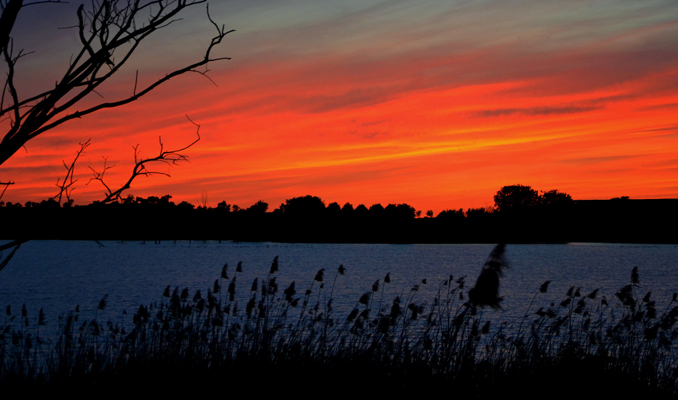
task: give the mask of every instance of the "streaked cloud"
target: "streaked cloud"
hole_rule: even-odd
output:
[[[627,160],[636,156],[607,156],[605,157],[588,157],[571,159],[561,160],[561,162],[570,164],[583,165],[598,164],[605,163],[622,160]]]
[[[572,114],[583,113],[601,109],[602,106],[579,107],[575,106],[563,106],[561,107],[556,106],[552,107],[542,107],[520,108],[510,108],[504,109],[484,110],[473,113],[479,117],[492,117],[514,115],[514,114],[521,115],[531,116],[544,115],[542,116],[565,114]]]

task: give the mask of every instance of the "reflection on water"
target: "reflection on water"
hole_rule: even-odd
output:
[[[422,304],[432,299],[441,282],[451,275],[456,279],[467,276],[467,286],[472,286],[493,245],[480,244],[404,245],[181,242],[173,243],[103,242],[104,248],[90,241],[32,241],[23,245],[12,261],[0,274],[0,306],[12,305],[12,310],[19,310],[23,303],[36,319],[40,308],[44,308],[49,323],[56,323],[56,316],[80,305],[82,314],[92,316],[100,299],[108,293],[108,307],[99,318],[122,322],[128,320],[123,311],[131,313],[140,305],[159,301],[166,286],[188,287],[192,293],[199,288],[204,294],[219,276],[223,264],[228,262],[230,272],[240,260],[243,264],[243,272],[238,278],[238,295],[248,297],[251,281],[256,277],[265,277],[275,256],[279,256],[278,284],[284,289],[294,280],[299,293],[309,287],[318,270],[325,268],[325,285],[332,285],[336,277],[334,305],[340,315],[347,315],[363,293],[370,291],[375,280],[381,280],[385,305],[396,296],[411,293],[411,288],[418,284],[417,297]],[[642,294],[651,290],[660,307],[669,301],[673,292],[678,291],[678,245],[571,244],[567,245],[508,245],[505,253],[511,267],[502,280],[500,290],[504,310],[496,313],[503,321],[521,317],[542,282],[550,280],[549,292],[539,297],[537,306],[560,300],[570,286],[580,287],[582,292],[587,293],[597,288],[609,298],[629,280],[632,267],[639,267]],[[344,276],[335,276],[340,264],[348,270]],[[390,272],[391,282],[383,285],[383,277]]]

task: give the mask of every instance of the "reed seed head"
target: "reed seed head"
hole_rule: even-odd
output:
[[[469,290],[468,294],[470,302],[473,306],[489,306],[495,309],[500,309],[500,303],[503,299],[499,295],[499,278],[504,275],[502,270],[509,267],[504,257],[505,245],[500,243],[494,248],[483,267],[474,287]]]
[[[275,257],[272,263],[270,270],[270,274],[273,274],[278,271],[278,256],[275,256]]]
[[[296,293],[295,286],[295,281],[293,281],[288,288],[284,290],[283,294],[285,295],[286,299],[286,301],[291,302],[293,297]]]
[[[317,273],[314,279],[315,281],[322,282],[325,270],[326,269],[322,268]]]
[[[541,293],[546,293],[548,289],[548,287],[551,281],[549,280],[547,280],[540,286],[539,291]]]
[[[641,285],[640,284],[638,271],[638,267],[634,267],[632,270],[631,279],[632,284],[635,286]]]

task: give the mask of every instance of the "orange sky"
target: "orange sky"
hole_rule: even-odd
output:
[[[174,200],[198,203],[205,194],[211,207],[221,200],[247,207],[261,199],[275,208],[287,198],[312,194],[328,202],[363,204],[407,202],[419,210],[491,206],[493,194],[503,185],[524,184],[539,190],[559,189],[578,199],[605,199],[625,195],[635,198],[678,198],[678,4],[674,1],[472,1],[359,1],[331,2],[301,1],[227,1],[210,4],[211,18],[235,30],[214,53],[233,60],[210,64],[210,76],[219,87],[198,74],[188,74],[170,81],[137,102],[65,124],[36,138],[0,168],[0,181],[14,180],[3,201],[41,200],[56,194],[55,182],[66,173],[61,160],[71,161],[80,142],[91,138],[92,144],[77,166],[75,198],[81,205],[103,197],[99,182],[86,183],[107,156],[107,183],[120,186],[133,166],[133,145],[140,144],[141,156],[157,154],[159,134],[168,149],[192,142],[196,131],[185,115],[201,125],[201,141],[187,152],[191,162],[175,167],[157,166],[172,175],[137,179],[129,193],[140,196],[172,194]],[[56,30],[74,23],[76,4],[31,6],[23,10],[14,32],[15,46],[36,52],[20,61],[19,91],[27,96],[53,84],[78,48],[74,30]],[[100,91],[108,102],[130,93],[137,68],[142,84],[200,58],[213,32],[201,4],[141,46],[128,68]]]

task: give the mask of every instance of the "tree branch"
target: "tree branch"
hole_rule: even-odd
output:
[[[6,113],[14,113],[13,124],[0,143],[0,166],[29,140],[63,123],[103,109],[119,107],[136,100],[170,79],[188,72],[197,72],[205,75],[207,71],[201,72],[198,68],[210,62],[231,59],[228,57],[211,57],[212,49],[220,43],[226,35],[234,31],[219,27],[212,19],[207,8],[208,19],[217,31],[207,47],[204,57],[196,62],[171,72],[153,82],[144,88],[138,88],[138,79],[136,77],[132,96],[109,102],[103,102],[82,110],[69,111],[80,101],[90,94],[121,69],[145,38],[152,33],[178,20],[177,15],[187,7],[205,2],[205,0],[188,1],[184,0],[156,0],[143,3],[139,0],[128,2],[121,6],[114,0],[104,0],[93,3],[93,10],[87,13],[82,6],[78,8],[78,33],[82,47],[59,82],[51,89],[21,101],[13,86],[13,76],[16,59],[12,59],[7,52],[5,59],[10,68],[12,76],[5,82],[13,103],[0,108],[0,117]],[[139,13],[143,10],[150,11],[145,23],[138,25],[137,21],[142,19]],[[124,52],[120,61],[115,62],[113,56],[118,49]],[[109,67],[105,74],[100,73],[103,67]]]
[[[102,102],[81,110],[73,110],[77,103],[92,93],[98,94],[97,89],[124,66],[143,40],[151,34],[181,19],[176,16],[187,7],[203,3],[207,0],[100,0],[92,1],[91,11],[86,11],[82,5],[77,10],[78,23],[71,28],[77,28],[81,48],[71,60],[65,73],[54,87],[22,100],[15,86],[16,67],[19,59],[29,53],[19,51],[17,57],[13,57],[11,34],[18,14],[23,6],[46,3],[59,3],[61,0],[38,0],[27,4],[22,0],[0,0],[0,54],[9,68],[0,98],[0,119],[6,114],[10,121],[9,128],[0,141],[0,166],[11,157],[31,139],[63,123],[103,109],[121,106],[136,100],[176,76],[189,72],[197,72],[207,77],[208,68],[201,72],[198,68],[211,62],[231,59],[227,57],[211,58],[211,52],[232,30],[226,31],[224,26],[220,27],[212,20],[207,7],[207,18],[218,32],[210,41],[203,58],[182,68],[172,71],[138,91],[138,71],[135,79],[132,95],[110,102]],[[136,176],[170,175],[149,169],[156,161],[174,165],[188,158],[182,153],[200,141],[199,130],[201,126],[189,119],[197,128],[197,139],[182,148],[165,151],[161,138],[159,156],[144,159],[140,157],[138,145],[134,147],[135,166],[129,179],[118,189],[114,191],[104,182],[104,173],[112,167],[106,165],[105,157],[103,170],[99,172],[90,167],[95,176],[89,180],[99,180],[106,189],[106,196],[102,203],[109,203],[120,199],[123,192],[130,188]],[[64,162],[66,174],[63,182],[56,181],[60,192],[54,197],[60,204],[64,193],[69,201],[73,186],[77,181],[74,177],[74,168],[80,156],[90,144],[89,140],[81,145],[70,167]],[[0,271],[4,268],[25,240],[17,240],[0,246],[0,251],[12,249],[11,253],[0,261]],[[12,182],[0,182],[0,186],[4,186],[0,199]],[[123,53],[116,63],[114,56],[116,51]]]
[[[9,255],[0,261],[0,271],[2,271],[12,258],[21,245],[29,240],[15,240],[0,246],[0,252],[8,249],[12,249]]]
[[[8,182],[0,182],[0,185],[4,185],[5,186],[0,194],[0,201],[4,195],[4,194],[9,186],[15,184],[15,182],[11,182],[12,181]]]
[[[134,152],[135,165],[129,178],[119,189],[112,191],[108,185],[104,182],[104,175],[107,170],[111,168],[106,166],[106,160],[104,157],[104,169],[100,172],[91,167],[89,168],[93,171],[93,176],[87,184],[94,180],[100,181],[106,190],[104,199],[100,202],[105,204],[121,200],[123,192],[131,188],[132,183],[138,176],[164,175],[170,177],[168,173],[150,170],[148,168],[151,164],[159,162],[171,165],[176,165],[182,161],[188,161],[188,156],[182,153],[196,144],[200,139],[200,125],[191,120],[190,117],[186,116],[190,122],[197,127],[196,132],[197,138],[187,145],[181,148],[170,150],[164,150],[164,145],[160,136],[159,139],[160,150],[158,156],[144,159],[140,158],[138,146],[133,146]]]
[[[87,141],[79,143],[80,148],[77,152],[75,157],[69,167],[63,160],[63,164],[67,171],[66,175],[61,185],[58,178],[56,185],[59,189],[59,193],[51,198],[58,202],[61,206],[62,196],[65,194],[68,202],[71,200],[70,195],[75,188],[71,188],[78,180],[74,178],[74,171],[75,165],[80,156],[81,156],[90,144],[91,139],[88,139]]]

